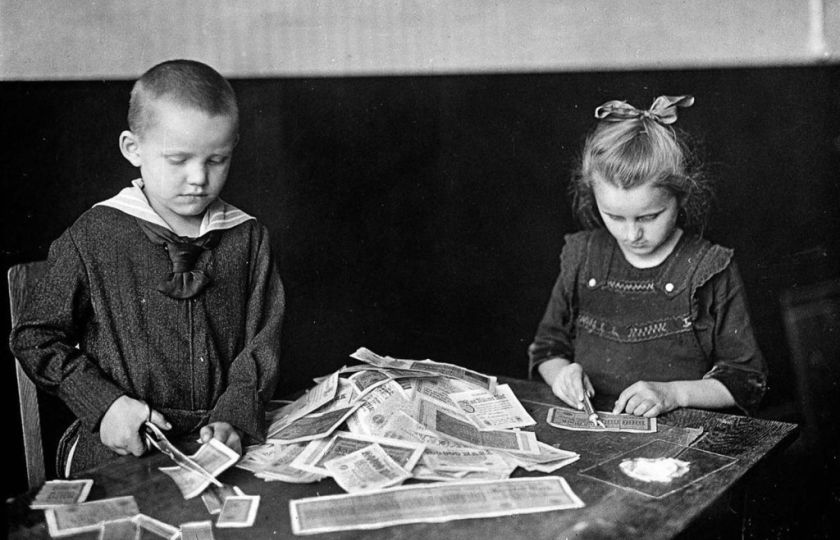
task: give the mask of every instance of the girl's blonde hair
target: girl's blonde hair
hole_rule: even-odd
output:
[[[713,194],[710,181],[702,172],[686,142],[687,136],[668,125],[677,119],[674,107],[672,119],[663,120],[654,110],[640,111],[622,102],[608,102],[621,104],[619,116],[600,112],[604,106],[598,108],[595,115],[602,119],[587,137],[569,189],[575,214],[583,226],[589,229],[604,227],[593,193],[592,182],[597,178],[623,189],[631,189],[647,183],[665,189],[677,198],[680,208],[678,226],[702,234],[707,220]]]

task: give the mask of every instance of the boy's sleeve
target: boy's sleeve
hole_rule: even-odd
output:
[[[573,362],[574,358],[573,340],[574,336],[574,324],[576,316],[575,283],[582,252],[579,235],[568,235],[560,257],[561,269],[552,291],[549,301],[533,341],[528,348],[529,363],[528,378],[532,378],[535,368],[543,362],[552,358],[561,357]]]
[[[253,440],[262,442],[265,438],[265,404],[272,399],[278,382],[279,370],[281,329],[285,308],[284,290],[271,249],[267,229],[260,225],[257,237],[257,254],[251,275],[252,285],[247,305],[246,340],[245,346],[232,362],[227,373],[227,386],[220,396],[210,416],[209,422],[221,421],[230,423]]]
[[[713,343],[714,359],[714,367],[703,377],[717,379],[726,386],[732,395],[738,407],[748,414],[754,414],[766,390],[767,367],[754,335],[749,315],[743,284],[735,263],[733,262],[712,280],[713,299],[709,311],[714,319]]]
[[[103,373],[94,359],[77,347],[84,327],[93,315],[85,268],[70,232],[66,231],[50,248],[47,273],[30,296],[10,337],[10,347],[33,382],[43,390],[58,395],[89,430],[96,430],[102,417],[114,401],[125,392]]]

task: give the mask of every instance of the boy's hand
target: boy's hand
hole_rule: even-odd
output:
[[[594,390],[588,378],[580,364],[575,363],[571,363],[560,368],[551,385],[552,390],[555,395],[568,404],[578,409],[583,409],[584,392],[588,393],[590,397],[594,395]]]
[[[613,413],[617,414],[624,412],[638,416],[653,417],[671,411],[679,406],[676,388],[673,384],[665,382],[656,382],[638,381],[622,391],[614,406]]]
[[[140,429],[144,422],[149,420],[163,429],[168,429],[172,427],[160,413],[151,409],[147,403],[123,395],[112,403],[100,422],[100,439],[103,444],[120,455],[132,454],[140,457],[146,450],[146,445],[140,434]]]
[[[207,443],[210,439],[215,438],[229,447],[241,455],[242,449],[241,436],[237,429],[227,422],[213,422],[200,429],[200,440],[202,444]]]

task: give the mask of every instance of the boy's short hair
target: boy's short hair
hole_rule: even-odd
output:
[[[151,101],[163,98],[168,99],[178,104],[188,106],[211,115],[230,115],[238,125],[238,107],[235,94],[229,82],[220,74],[208,65],[192,60],[177,59],[163,62],[149,69],[136,81],[131,91],[128,114],[129,129],[141,137],[153,123],[152,113],[148,106]]]

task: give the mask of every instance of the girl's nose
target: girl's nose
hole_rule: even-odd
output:
[[[627,230],[627,238],[629,242],[634,242],[639,240],[642,238],[643,230],[639,225],[633,223],[629,223]]]

